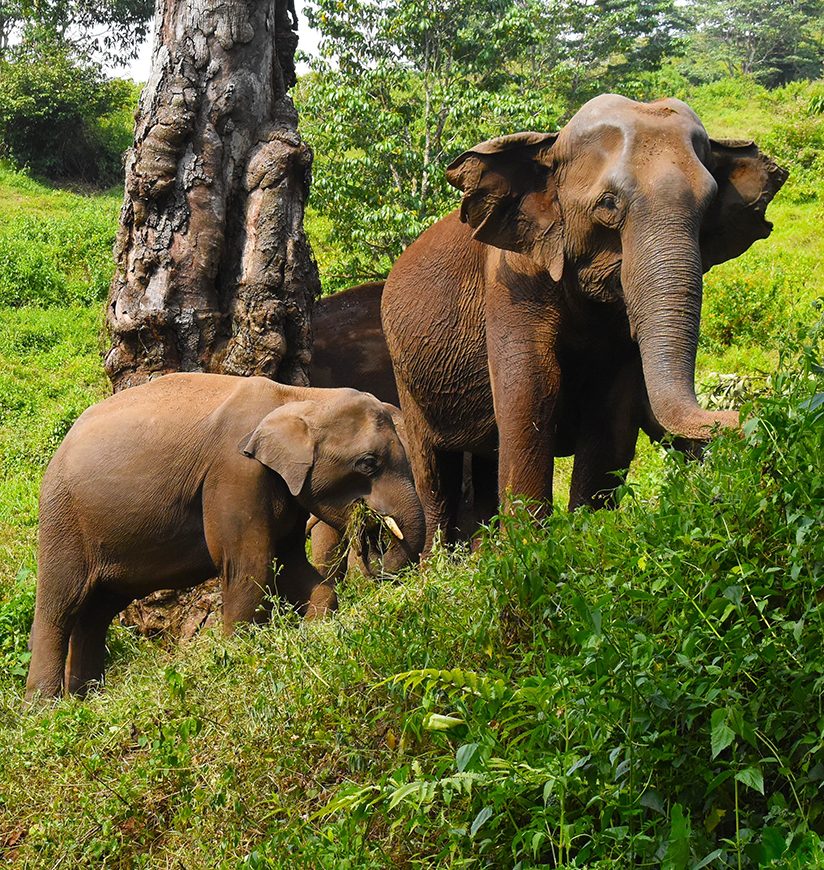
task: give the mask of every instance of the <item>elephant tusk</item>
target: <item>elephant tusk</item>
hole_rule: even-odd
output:
[[[394,518],[390,516],[384,516],[383,520],[390,531],[395,537],[402,541],[404,537],[399,526]]]
[[[307,522],[305,531],[305,535],[308,536],[314,527],[320,522],[321,522],[320,518],[315,515],[311,515]]]

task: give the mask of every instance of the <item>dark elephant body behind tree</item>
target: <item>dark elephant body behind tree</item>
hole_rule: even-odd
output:
[[[255,619],[266,592],[275,590],[274,559],[278,565],[277,594],[311,617],[336,607],[335,589],[307,562],[304,545],[306,520],[310,511],[335,528],[345,528],[354,501],[361,499],[398,528],[400,538],[385,558],[395,568],[416,558],[423,543],[424,523],[407,460],[387,406],[371,396],[356,391],[289,387],[267,379],[205,374],[172,374],[117,394],[87,410],[73,426],[47,468],[41,488],[37,594],[27,695],[55,696],[62,688],[81,692],[102,676],[106,629],[113,617],[135,599],[162,588],[188,588],[218,574],[222,579],[224,628]]]
[[[691,108],[676,99],[644,104],[608,94],[588,102],[559,134],[521,133],[484,142],[457,159],[448,169],[449,180],[464,192],[461,208],[432,226],[404,252],[391,271],[383,293],[382,317],[408,433],[410,458],[427,520],[427,550],[437,529],[453,534],[462,450],[486,455],[498,447],[500,497],[508,492],[542,500],[551,499],[554,456],[575,453],[569,506],[610,504],[611,493],[633,457],[639,428],[651,417],[647,428],[702,442],[718,427],[737,427],[737,412],[704,412],[694,396],[694,375],[704,270],[738,255],[771,231],[763,213],[787,175],[751,143],[711,141]]]
[[[371,393],[382,401],[395,405],[400,404],[391,359],[383,331],[380,316],[382,294],[385,281],[374,281],[355,286],[316,301],[313,315],[313,340],[310,373],[310,384],[320,387],[349,387]]]

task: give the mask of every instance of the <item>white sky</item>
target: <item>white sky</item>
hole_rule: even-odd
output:
[[[139,83],[147,81],[150,72],[153,35],[150,35],[140,47],[138,57],[127,65],[115,67],[110,70],[111,76],[130,78]],[[305,0],[296,0],[296,8],[298,13],[299,23],[298,33],[299,37],[298,49],[308,54],[315,54],[317,49],[319,34],[309,28],[304,13]],[[298,73],[305,71],[305,65],[298,64]]]

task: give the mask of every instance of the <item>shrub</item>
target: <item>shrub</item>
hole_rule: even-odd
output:
[[[32,172],[53,179],[73,179],[98,183],[112,183],[120,176],[122,167],[121,157],[131,138],[131,123],[124,115],[124,107],[135,105],[136,89],[130,82],[106,81],[98,64],[76,53],[68,43],[45,31],[37,30],[28,33],[26,39],[0,65],[0,141],[9,157],[20,166],[28,166]]]
[[[821,323],[804,349],[802,365],[783,368],[772,380],[771,393],[751,408],[743,434],[719,438],[704,464],[689,466],[673,455],[655,498],[641,498],[628,487],[619,512],[556,514],[537,525],[527,511],[501,519],[484,546],[477,572],[500,591],[501,617],[513,642],[511,657],[486,671],[428,668],[400,673],[388,682],[419,701],[404,727],[415,735],[427,735],[429,750],[373,784],[342,787],[325,811],[343,826],[380,817],[418,860],[476,867],[611,866],[707,867],[821,866],[824,807],[819,797],[824,770],[821,705],[824,627],[820,585],[824,568],[824,475],[820,461],[824,424]]]

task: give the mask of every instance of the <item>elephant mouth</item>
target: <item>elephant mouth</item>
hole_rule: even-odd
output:
[[[580,268],[578,281],[580,289],[586,296],[605,303],[625,303],[624,291],[621,279],[622,259],[617,261],[606,266],[595,263]]]

